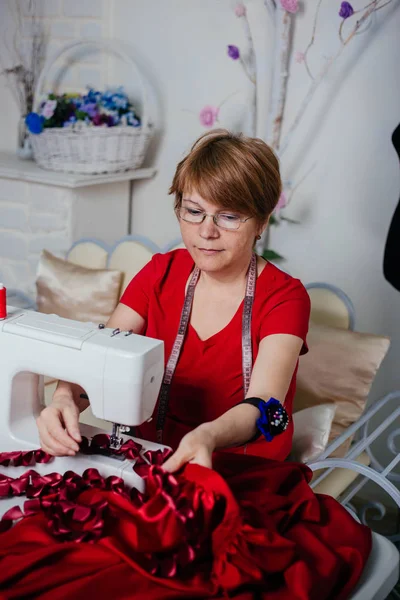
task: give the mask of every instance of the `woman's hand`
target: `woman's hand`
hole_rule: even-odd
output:
[[[81,440],[79,429],[79,416],[80,412],[78,407],[74,401],[71,394],[59,395],[53,399],[51,405],[43,409],[36,421],[38,427],[41,446],[44,451],[55,456],[73,456],[79,449],[78,444]]]
[[[163,469],[169,472],[175,472],[187,463],[193,463],[212,468],[212,454],[216,446],[213,434],[207,424],[202,424],[195,429],[184,436],[181,441],[175,453],[162,465]]]

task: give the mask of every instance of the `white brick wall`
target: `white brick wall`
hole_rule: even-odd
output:
[[[3,259],[26,260],[28,256],[28,241],[27,236],[17,231],[12,231],[2,230],[0,233],[0,257]]]
[[[50,38],[72,38],[76,37],[76,31],[77,25],[74,21],[70,21],[58,19],[52,21],[50,25]]]
[[[41,251],[45,248],[57,255],[63,256],[73,242],[73,234],[71,230],[72,212],[75,197],[73,191],[46,185],[22,183],[16,180],[0,179],[0,280],[10,287],[15,287],[29,293],[33,292],[37,264]]]
[[[109,34],[108,27],[109,20],[105,18],[106,6],[105,0],[35,0],[38,14],[49,34],[48,55],[52,55],[54,51],[68,42],[85,38],[93,38],[98,39]],[[104,75],[106,66],[106,55],[102,53],[91,53],[86,58],[83,54],[81,59],[65,70],[66,61],[62,59],[57,62],[57,68],[52,69],[46,82],[45,91],[51,91],[58,79],[62,72],[61,82],[56,91],[80,91],[85,89],[87,85],[91,85],[102,88],[106,79]],[[23,30],[25,38],[22,43],[29,51],[31,47],[29,42],[31,33],[30,20],[30,7],[34,4],[28,0],[17,0],[23,3],[24,26]],[[86,64],[90,62],[90,69]]]
[[[0,179],[0,280],[10,287],[15,287],[33,295],[35,291],[36,268],[41,252],[44,248],[62,257],[76,238],[76,234],[80,237],[80,210],[85,216],[89,209],[84,208],[84,200],[81,205],[76,200],[76,193],[71,190],[38,184],[30,184],[15,180]],[[37,13],[49,35],[48,55],[51,55],[54,51],[70,41],[86,38],[100,38],[109,34],[108,28],[109,24],[106,13],[109,7],[105,0],[16,0],[21,2],[24,21],[22,47],[30,49],[30,37],[32,33],[30,22],[30,11],[33,6],[37,6]],[[89,84],[103,89],[107,56],[103,53],[95,53],[92,48],[85,57],[82,53],[82,60],[75,62],[72,68],[67,68],[57,91],[81,91]],[[47,77],[45,91],[53,90],[59,73],[66,63],[60,61]],[[87,233],[95,235],[94,230]]]
[[[36,271],[41,252],[45,249],[60,257],[64,257],[67,251],[76,240],[87,237],[95,237],[110,245],[127,233],[127,220],[129,197],[129,181],[119,182],[73,189],[35,183],[22,183],[16,180],[2,179],[0,176],[0,280],[8,287],[20,289],[34,298],[36,293],[35,289]]]
[[[98,22],[89,22],[83,23],[80,27],[80,36],[83,38],[101,38],[103,33],[103,29],[102,25]]]
[[[64,0],[63,5],[63,15],[70,17],[81,17],[102,18],[103,14],[103,0]]]
[[[27,16],[31,15],[32,11],[36,8],[40,16],[46,17],[50,17],[55,16],[60,14],[61,8],[61,0],[35,0],[35,4],[30,0],[19,0],[23,8],[23,14]]]
[[[28,213],[27,209],[23,206],[15,205],[11,203],[0,203],[0,224],[2,228],[7,229],[14,229],[23,232],[28,230]]]

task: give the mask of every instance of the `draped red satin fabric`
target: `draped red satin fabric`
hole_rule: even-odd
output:
[[[82,478],[72,473],[41,477],[30,470],[26,485],[19,488],[3,477],[3,495],[25,493],[29,498],[24,507],[25,516],[0,534],[0,599],[6,599],[77,600],[128,599],[165,600],[174,598],[235,598],[239,600],[345,600],[359,579],[371,548],[371,534],[368,528],[357,523],[338,502],[327,496],[314,494],[308,484],[312,472],[304,465],[224,452],[214,454],[214,470],[189,464],[176,476],[165,473],[159,465],[147,466],[145,494],[127,491],[119,478],[102,479],[92,468]],[[10,518],[19,519],[23,514],[16,509]]]

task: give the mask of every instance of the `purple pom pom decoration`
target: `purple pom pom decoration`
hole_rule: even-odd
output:
[[[228,56],[234,60],[238,60],[240,57],[240,52],[238,47],[234,45],[228,45]]]
[[[341,7],[338,15],[344,19],[346,19],[350,17],[354,14],[354,10],[352,6],[349,2],[345,1],[341,2]]]

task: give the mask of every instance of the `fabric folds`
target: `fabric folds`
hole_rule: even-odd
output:
[[[315,495],[308,484],[313,473],[304,465],[224,452],[215,454],[213,470],[189,463],[178,475],[167,474],[159,464],[141,466],[141,474],[146,478],[146,490],[144,494],[126,488],[118,477],[102,478],[95,469],[90,469],[81,477],[71,472],[41,476],[35,473],[33,464],[25,478],[28,484],[20,486],[17,481],[2,475],[3,495],[25,494],[28,498],[22,511],[16,508],[2,519],[3,530],[0,534],[0,598],[24,598],[48,600],[75,599],[138,598],[159,600],[177,598],[236,598],[242,600],[345,600],[359,579],[371,548],[371,531],[356,522],[341,505],[328,496]]]

